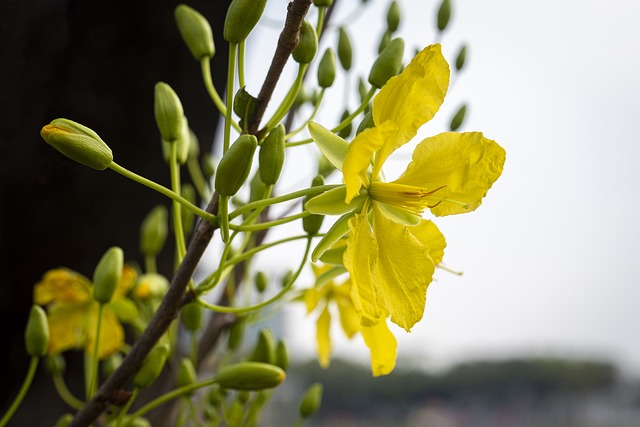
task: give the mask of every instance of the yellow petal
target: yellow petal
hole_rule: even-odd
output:
[[[377,262],[375,268],[377,283],[377,298],[378,304],[386,309],[391,316],[391,321],[408,331],[417,322],[422,318],[424,311],[427,287],[431,281],[435,266],[428,252],[427,246],[419,240],[409,231],[410,227],[390,221],[374,203],[374,228],[378,249]]]
[[[113,300],[121,297],[126,296],[129,291],[133,286],[135,284],[137,275],[136,270],[132,267],[128,265],[124,265],[122,271],[121,278],[116,289],[114,293]]]
[[[382,147],[384,142],[382,131],[377,127],[366,129],[356,136],[349,146],[348,151],[344,160],[343,169],[344,182],[346,185],[346,193],[345,202],[350,203],[352,199],[358,195],[362,185],[368,184],[369,180],[367,176],[367,171],[374,153]]]
[[[378,304],[377,292],[373,275],[377,254],[377,247],[376,240],[369,225],[366,213],[356,214],[349,222],[350,232],[347,242],[347,249],[344,255],[344,264],[350,274],[352,284],[351,291],[351,296],[355,309],[362,317],[362,325],[372,325],[378,322],[383,316],[383,312]]]
[[[440,44],[429,46],[416,55],[410,63],[398,76],[391,78],[374,99],[372,112],[374,122],[378,127],[388,121],[395,123],[395,131],[385,133],[385,142],[376,159],[375,177],[381,165],[391,153],[414,137],[420,127],[434,116],[443,102],[449,85],[449,67],[441,52]]]
[[[331,316],[327,305],[317,320],[317,347],[319,363],[323,368],[327,368],[329,366],[331,353],[331,347],[330,328]]]
[[[370,327],[363,327],[361,332],[365,342],[370,351],[371,365],[373,375],[377,376],[389,374],[394,368],[397,355],[397,342],[395,338],[388,328],[386,320],[382,320],[377,325]]]
[[[124,341],[124,331],[117,317],[114,312],[105,307],[102,314],[102,321],[100,333],[98,353],[99,359],[103,359],[117,352],[121,347]],[[86,326],[87,342],[86,349],[89,354],[93,354],[94,350],[94,345],[96,333],[98,310],[96,306],[87,317],[86,322]]]
[[[91,300],[92,291],[91,282],[83,276],[73,271],[66,269],[54,269],[45,273],[41,282],[37,283],[34,289],[34,303],[41,305],[46,305],[53,302],[76,303],[81,303]]]
[[[350,296],[350,290],[351,284],[350,281],[340,286],[339,286],[334,289],[334,299],[338,307],[341,326],[348,338],[352,338],[360,329],[360,317],[356,311]]]
[[[57,354],[64,351],[75,348],[81,348],[86,344],[85,327],[85,323],[86,317],[90,310],[90,304],[57,304],[51,307],[48,314],[48,318],[50,337],[48,350],[50,354]]]
[[[444,250],[446,246],[446,241],[444,236],[432,221],[422,220],[418,226],[413,227],[409,227],[409,231],[420,241],[427,246],[429,254],[434,264],[439,264],[442,260],[444,254]]]
[[[433,214],[439,216],[463,213],[475,210],[481,203],[488,190],[502,173],[506,155],[504,149],[494,141],[485,138],[481,132],[459,133],[447,132],[423,140],[415,149],[412,159],[404,175],[393,183],[419,187],[431,192],[424,198]]]
[[[306,290],[304,294],[304,300],[307,310],[307,314],[311,313],[316,308],[318,304],[325,295],[327,287],[318,288],[314,287]]]

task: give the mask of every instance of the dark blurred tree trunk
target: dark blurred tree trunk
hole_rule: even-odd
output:
[[[142,262],[138,247],[139,222],[155,204],[168,202],[165,198],[110,171],[97,172],[67,159],[45,143],[38,134],[41,127],[55,118],[64,117],[77,121],[95,130],[110,146],[118,163],[162,184],[169,185],[169,174],[161,155],[160,142],[153,115],[153,86],[158,81],[168,82],[181,97],[190,125],[200,139],[202,151],[210,149],[217,121],[217,113],[203,86],[199,66],[183,44],[174,22],[173,11],[178,2],[103,0],[4,1],[0,3],[0,256],[0,320],[3,330],[0,364],[4,386],[0,392],[0,412],[4,411],[20,385],[28,363],[23,344],[23,329],[31,302],[33,286],[48,269],[64,266],[91,277],[96,261],[109,246],[116,245],[123,247],[127,261]],[[15,425],[52,425],[65,408],[53,392],[50,378],[40,375],[14,421]],[[222,38],[223,19],[230,0],[218,1],[194,0],[187,3],[208,18],[213,28],[217,51],[213,66],[215,87],[224,92],[227,48]],[[169,276],[173,263],[172,252],[167,247],[159,261],[159,270]],[[70,371],[80,371],[80,357],[74,357]]]

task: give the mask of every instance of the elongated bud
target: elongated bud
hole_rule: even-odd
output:
[[[168,216],[167,208],[163,205],[157,205],[149,212],[142,222],[140,232],[140,251],[146,256],[155,256],[160,253],[165,244],[168,232],[168,224],[167,220]]]
[[[258,292],[263,293],[265,290],[268,284],[268,278],[265,272],[261,271],[260,271],[256,273],[255,278],[255,282],[256,288]]]
[[[205,17],[191,7],[181,4],[175,10],[175,19],[180,33],[188,48],[196,60],[200,60],[203,58],[212,58],[215,53],[215,49],[214,42],[210,25]]]
[[[29,355],[33,357],[42,357],[46,355],[49,342],[49,327],[47,317],[45,311],[40,306],[34,305],[31,308],[25,331],[25,340],[26,350]]]
[[[266,363],[273,364],[275,363],[275,342],[272,334],[270,330],[266,329],[262,329],[259,333],[258,337],[258,341],[252,353],[248,359],[249,361]]]
[[[43,139],[61,153],[79,163],[97,170],[105,170],[113,161],[113,155],[111,150],[101,138],[92,130],[78,123],[65,119],[55,119],[50,124],[43,127],[40,134]]]
[[[382,36],[380,42],[378,46],[378,53],[380,54],[388,45],[391,40],[391,37],[392,33],[388,31],[386,31]]]
[[[184,111],[180,100],[174,90],[167,84],[163,82],[158,82],[155,86],[154,107],[154,111],[157,125],[163,140],[170,142],[178,140],[182,135],[183,131]]]
[[[202,167],[204,175],[207,179],[211,179],[215,174],[216,164],[217,162],[215,157],[211,154],[204,154],[202,161]]]
[[[238,349],[243,340],[244,336],[246,323],[244,318],[238,317],[236,321],[229,327],[229,334],[227,344],[228,349],[232,351]]]
[[[304,395],[301,402],[299,409],[300,416],[303,418],[307,418],[314,414],[320,408],[322,400],[323,390],[323,385],[320,383],[313,383],[309,388]]]
[[[233,0],[230,5],[225,19],[224,28],[224,38],[227,42],[234,43],[240,43],[246,39],[257,23],[262,15],[266,4],[266,0]]]
[[[284,288],[291,284],[292,279],[294,274],[292,270],[289,270],[282,276],[281,281],[281,286]]]
[[[301,64],[306,64],[311,62],[315,56],[318,46],[318,38],[314,26],[306,20],[304,20],[300,29],[300,36],[299,41],[295,49],[293,50],[292,55],[295,61]]]
[[[338,132],[338,136],[339,136],[344,139],[347,138],[351,135],[353,128],[353,122],[350,122]],[[348,110],[345,110],[342,115],[340,119],[340,122],[344,121],[347,117],[348,118],[350,114]]]
[[[275,129],[271,131],[260,147],[259,158],[259,165],[260,177],[263,183],[269,185],[274,185],[277,181],[280,175],[284,163],[285,155],[285,128],[283,124],[279,124]]]
[[[181,213],[183,228],[185,234],[188,235],[192,232],[195,221],[195,214],[188,210],[182,207]],[[196,191],[193,185],[186,183],[181,186],[181,196],[193,204],[196,204]]]
[[[466,104],[463,104],[456,113],[452,119],[450,125],[450,129],[451,131],[455,131],[461,126],[464,121],[466,113],[466,108],[467,108]]]
[[[302,219],[303,223],[303,228],[305,232],[311,235],[314,235],[318,233],[322,225],[324,219],[323,215],[312,214]],[[324,185],[324,179],[322,175],[319,175],[313,178],[312,187]],[[304,200],[303,205],[311,199],[308,195]]]
[[[223,156],[219,164],[215,179],[215,188],[220,195],[229,197],[235,195],[246,180],[250,171],[254,153],[257,146],[257,141],[256,136],[245,134],[239,137],[231,146]]]
[[[195,383],[197,379],[197,375],[193,364],[189,358],[183,358],[180,363],[180,365],[177,374],[176,380],[178,387],[188,386]],[[194,393],[192,392],[186,394],[191,395]]]
[[[54,426],[55,427],[67,427],[73,420],[74,416],[70,413],[66,413],[61,416],[56,422]]]
[[[203,319],[203,310],[201,306],[196,303],[189,303],[184,306],[181,311],[181,318],[183,326],[188,330],[192,332],[198,331],[202,327]]]
[[[351,42],[347,32],[343,27],[339,27],[338,50],[338,58],[340,62],[343,69],[347,71],[351,69],[352,65],[352,59],[353,55]]]
[[[390,5],[388,10],[386,20],[387,18],[387,27],[388,31],[392,33],[397,31],[400,22],[401,14],[400,9],[398,3],[394,0]]]
[[[45,360],[45,367],[48,372],[53,375],[61,375],[65,372],[66,364],[65,360],[63,356],[59,354],[55,355],[48,355]]]
[[[165,343],[160,345],[156,345],[149,353],[144,360],[141,366],[134,376],[132,382],[135,387],[141,388],[145,388],[151,385],[158,377],[162,371],[166,362],[169,352],[169,347]]]
[[[286,371],[289,365],[289,355],[286,343],[282,340],[279,340],[277,345],[276,352],[276,366],[280,367],[284,371]]]
[[[225,388],[239,390],[251,390],[256,391],[275,387],[282,383],[286,376],[285,372],[278,367],[270,364],[257,362],[243,362],[241,363],[225,366],[220,369],[216,378],[220,386]]]
[[[122,276],[123,262],[123,252],[121,248],[117,247],[112,247],[107,250],[98,263],[94,271],[93,278],[94,287],[93,292],[93,298],[98,302],[104,304],[109,303]]]
[[[458,71],[462,70],[465,64],[466,58],[467,47],[466,45],[462,45],[456,58],[455,66],[457,71]]]
[[[356,135],[360,133],[364,130],[375,126],[375,124],[373,120],[371,111],[369,111],[364,117],[361,122],[358,126],[356,131]]]
[[[440,32],[444,31],[448,24],[451,16],[451,0],[443,0],[438,10],[437,17],[437,27]]]
[[[377,88],[381,88],[392,77],[398,74],[402,65],[402,59],[404,48],[404,42],[401,38],[397,38],[390,41],[386,48],[381,53],[372,66],[368,79],[369,83]]]
[[[333,0],[314,0],[313,3],[316,7],[329,7],[333,4]]]
[[[107,358],[102,364],[102,371],[105,377],[109,377],[119,368],[122,363],[123,359],[120,353],[115,353]]]
[[[331,48],[327,48],[322,57],[318,66],[317,77],[318,81],[318,85],[323,88],[327,88],[332,86],[334,82],[336,74],[336,56],[334,52]]]

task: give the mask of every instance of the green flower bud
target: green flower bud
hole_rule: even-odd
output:
[[[327,88],[332,86],[334,82],[336,74],[336,56],[334,52],[331,48],[325,49],[325,51],[318,66],[317,77],[318,81],[318,85],[323,88]]]
[[[112,247],[107,250],[98,263],[94,271],[93,278],[93,296],[94,300],[102,304],[110,302],[121,278],[123,266],[123,252],[121,248],[117,247]]]
[[[45,367],[48,372],[53,375],[61,375],[65,372],[66,364],[65,360],[63,356],[59,354],[55,355],[48,355],[45,360]]]
[[[391,37],[392,33],[388,31],[386,31],[382,36],[378,46],[378,54],[380,54],[387,46],[391,40]]]
[[[244,129],[244,123],[252,117],[254,113],[255,109],[257,105],[257,98],[253,96],[246,91],[245,87],[241,87],[236,93],[234,97],[233,104],[233,110],[236,115],[240,118],[240,126]]]
[[[107,358],[102,364],[102,371],[104,376],[107,377],[111,376],[120,366],[123,360],[121,353],[115,353]]]
[[[258,292],[263,293],[265,290],[268,284],[268,278],[265,272],[261,271],[256,273],[255,278],[255,282],[256,288]]]
[[[45,311],[40,306],[34,305],[31,308],[25,331],[25,342],[27,353],[33,357],[41,357],[46,356],[49,342],[49,329],[48,320]]]
[[[241,390],[251,390],[256,391],[275,387],[282,383],[286,376],[283,370],[276,366],[265,363],[255,362],[244,362],[222,367],[219,371],[217,377],[218,384],[222,387],[230,389]]]
[[[351,69],[352,65],[352,47],[349,36],[344,28],[340,26],[339,30],[338,47],[338,58],[340,62],[343,69],[347,71]]]
[[[461,71],[465,64],[467,47],[466,45],[462,45],[456,58],[455,66],[457,71]]]
[[[387,25],[388,31],[392,33],[397,31],[400,22],[401,14],[400,9],[398,3],[394,0],[390,5],[388,10],[386,20],[387,18]]]
[[[293,51],[292,55],[295,61],[301,64],[306,64],[312,61],[317,51],[318,45],[318,37],[314,26],[306,20],[304,20],[301,26],[299,40],[297,45]]]
[[[344,139],[348,138],[351,134],[353,129],[353,125],[350,121],[347,125],[338,132],[338,136],[339,136]],[[349,117],[350,114],[348,110],[345,110],[342,115],[340,119],[340,122],[344,121],[345,119]]]
[[[187,119],[185,115],[182,122],[182,132],[180,138],[174,141],[169,141],[161,140],[164,159],[168,164],[171,160],[171,153],[172,145],[176,143],[176,160],[179,165],[184,165],[188,159],[191,148],[191,142],[192,132],[189,128]]]
[[[279,340],[277,345],[276,352],[276,366],[280,367],[284,371],[286,371],[289,365],[289,356],[286,344],[283,340]]]
[[[180,363],[176,379],[178,388],[179,387],[187,386],[195,383],[197,379],[197,375],[193,364],[189,358],[183,358]],[[192,392],[186,394],[191,395],[194,393]]]
[[[281,285],[283,288],[288,286],[292,280],[294,274],[292,270],[288,270],[283,276],[281,279]]]
[[[300,404],[299,409],[300,416],[303,418],[307,418],[314,414],[320,407],[322,399],[323,391],[323,385],[319,383],[312,384],[304,395]]]
[[[358,126],[356,131],[356,135],[360,134],[364,129],[370,128],[375,126],[375,124],[373,120],[371,111],[369,111],[364,117]]]
[[[70,424],[74,417],[71,413],[66,413],[59,418],[55,424],[54,427],[66,427]]]
[[[212,58],[215,53],[215,49],[214,42],[210,25],[205,17],[191,7],[181,4],[175,10],[175,18],[180,33],[188,48],[196,60],[200,60],[203,58]]]
[[[169,281],[163,275],[155,273],[147,273],[140,276],[133,292],[136,298],[145,299],[164,296],[169,286]]]
[[[260,177],[263,183],[269,185],[274,185],[277,181],[280,175],[284,163],[285,155],[285,128],[283,124],[279,124],[276,128],[271,131],[260,147],[259,156],[259,165]]]
[[[209,153],[208,153],[203,156],[202,163],[202,169],[204,174],[207,179],[211,179],[215,174],[216,164],[217,162],[215,156]]]
[[[251,202],[263,199],[265,194],[266,186],[262,180],[260,176],[260,171],[256,171],[256,172],[250,182],[250,193],[249,202]],[[242,215],[246,218],[251,215],[251,212],[248,212]],[[238,201],[236,196],[235,200]]]
[[[398,74],[402,65],[402,59],[404,48],[404,42],[401,38],[397,38],[390,41],[386,48],[381,53],[372,66],[368,79],[369,83],[377,88],[381,88],[392,77]]]
[[[134,376],[132,382],[135,387],[141,388],[145,388],[151,385],[158,377],[161,373],[163,369],[169,354],[169,346],[166,344],[161,344],[155,346],[149,353],[144,360],[141,366]]]
[[[358,92],[360,99],[361,102],[363,102],[367,95],[369,90],[363,78],[361,76],[358,80]]]
[[[155,86],[154,111],[157,125],[163,140],[168,142],[172,142],[181,138],[184,131],[184,111],[180,100],[172,88],[167,84],[163,82],[158,82]]]
[[[235,141],[223,156],[219,164],[215,179],[215,188],[220,195],[228,197],[233,196],[241,187],[246,180],[250,171],[254,153],[257,146],[257,139],[254,135],[243,134]]]
[[[181,213],[183,228],[186,235],[189,235],[193,229],[195,221],[195,215],[190,211],[182,207]],[[196,191],[194,186],[189,183],[186,183],[181,186],[181,196],[193,204],[197,203],[196,202]]]
[[[442,32],[447,26],[449,22],[451,15],[451,0],[443,0],[438,10],[437,17],[437,26],[439,31]]]
[[[149,212],[142,222],[140,232],[140,251],[146,256],[155,256],[160,253],[165,244],[168,233],[168,215],[167,208],[163,205],[157,205]]]
[[[275,352],[275,342],[272,334],[270,330],[266,329],[262,329],[259,333],[258,337],[258,341],[252,353],[247,360],[255,362],[261,362],[271,364],[275,364],[276,357]]]
[[[238,349],[243,340],[244,336],[245,329],[246,323],[243,317],[238,317],[234,323],[229,327],[229,334],[227,344],[228,349],[232,351]]]
[[[450,125],[450,130],[452,131],[456,131],[462,124],[464,120],[466,112],[466,108],[467,108],[466,104],[463,104],[456,113],[452,119]]]
[[[302,219],[304,231],[310,235],[314,235],[318,233],[322,225],[324,219],[323,215],[312,214]],[[324,179],[322,175],[318,175],[313,179],[312,183],[312,187],[324,185]],[[304,198],[303,206],[303,210],[305,204],[312,198],[308,196]]]
[[[50,124],[43,127],[40,134],[43,139],[61,153],[79,163],[97,170],[105,170],[113,161],[112,151],[100,137],[92,130],[78,123],[65,119],[55,119]]]
[[[199,156],[200,152],[199,141],[196,135],[193,131],[193,130],[189,128],[189,136],[190,134],[189,142],[188,157],[191,158],[196,158]]]
[[[313,0],[313,4],[317,7],[329,7],[333,4],[333,0]]]
[[[262,15],[266,4],[266,0],[233,0],[230,5],[225,19],[224,28],[224,38],[227,42],[234,43],[240,43],[246,39],[257,23]]]
[[[203,310],[201,306],[194,302],[184,305],[181,311],[181,318],[183,326],[188,330],[192,332],[196,332],[202,327],[203,321]]]

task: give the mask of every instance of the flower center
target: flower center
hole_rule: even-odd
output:
[[[394,183],[388,183],[377,181],[370,184],[369,193],[371,199],[383,203],[390,205],[416,215],[421,216],[425,208],[432,208],[438,205],[442,200],[432,195],[446,186],[444,186],[431,190],[419,187]]]

